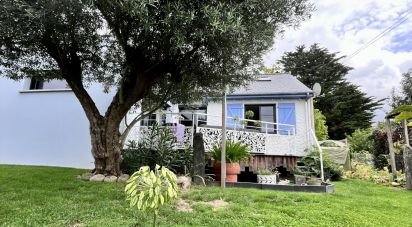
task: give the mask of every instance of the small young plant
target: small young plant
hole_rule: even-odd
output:
[[[273,175],[273,172],[271,170],[267,169],[259,169],[258,171],[258,175]]]
[[[140,168],[140,170],[134,173],[127,182],[125,189],[126,197],[130,202],[130,207],[137,207],[138,210],[149,213],[153,213],[153,226],[156,226],[156,220],[159,208],[165,204],[168,203],[177,197],[178,188],[176,175],[167,168],[156,165],[154,170],[150,170],[149,166],[144,166]]]
[[[258,169],[258,175],[279,175],[279,172],[277,170],[277,168],[276,168],[273,170],[265,168],[263,169]]]

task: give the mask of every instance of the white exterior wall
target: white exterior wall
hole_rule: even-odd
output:
[[[221,126],[222,122],[222,103],[220,102],[209,102],[207,106],[207,125],[217,126]]]
[[[21,92],[25,87],[25,81],[17,82],[0,77],[0,164],[45,165],[84,168],[93,168],[93,158],[91,154],[91,145],[89,131],[89,124],[85,114],[79,102],[71,90],[56,91],[35,91]],[[95,101],[97,106],[101,112],[105,111],[111,100],[112,95],[103,93],[103,88],[99,85],[91,85],[88,89],[90,94]]]
[[[268,134],[266,142],[267,147],[265,155],[285,155],[304,156],[305,149],[309,148],[311,143],[309,131],[313,120],[313,114],[308,107],[309,107],[309,102],[303,99],[266,99],[264,100],[238,100],[234,101],[230,100],[227,101],[228,104],[234,103],[249,104],[266,104],[289,103],[295,103],[296,123],[296,137],[292,136],[272,134]],[[221,106],[221,102],[209,102],[207,108],[208,119],[206,124],[213,126],[221,126]],[[220,116],[220,117],[213,117],[209,119],[209,115]],[[277,112],[275,116],[278,116]],[[306,106],[307,102],[308,106]]]

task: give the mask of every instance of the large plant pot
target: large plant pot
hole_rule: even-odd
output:
[[[298,185],[306,184],[306,176],[300,175],[296,175],[294,176],[295,178],[295,184]]]
[[[226,163],[226,182],[237,182],[238,173],[239,175],[240,173],[240,167],[239,163]],[[213,168],[216,175],[216,180],[219,181],[221,180],[221,163],[222,162],[218,161],[214,163],[214,168]]]
[[[265,184],[276,184],[277,182],[277,176],[273,174],[274,175],[257,175],[257,177],[258,183]]]
[[[316,178],[312,177],[308,179],[307,182],[308,185],[313,185],[320,186],[322,182],[323,181],[319,178]]]

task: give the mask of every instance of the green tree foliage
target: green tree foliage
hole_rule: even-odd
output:
[[[399,106],[404,105],[412,104],[412,69],[409,69],[408,72],[404,73],[402,76],[402,78],[400,86],[400,94],[398,94],[397,95],[395,87],[392,91],[391,98],[391,104],[392,108],[395,108]]]
[[[312,87],[317,82],[321,84],[322,88],[322,94],[315,99],[315,108],[319,109],[326,117],[329,137],[333,139],[344,139],[346,134],[350,134],[358,128],[369,128],[374,115],[373,111],[380,106],[383,100],[376,101],[373,97],[368,97],[355,85],[347,81],[345,77],[349,72],[351,68],[340,63],[339,61],[343,57],[338,57],[337,53],[330,53],[326,48],[322,48],[317,44],[312,44],[308,50],[303,46],[299,46],[292,52],[286,52],[279,61],[285,71],[290,73],[295,76],[308,87]]]
[[[403,105],[399,106],[390,112],[393,114],[397,114],[394,119],[397,123],[398,122],[405,120],[409,120],[412,119],[412,105]],[[411,123],[408,123],[408,126],[412,126]]]
[[[278,65],[276,64],[271,65],[273,66],[267,67],[262,67],[260,71],[261,71],[261,74],[270,74],[281,73],[283,72],[282,68]]]
[[[238,86],[249,80],[260,64],[260,56],[273,45],[274,38],[283,32],[287,26],[295,26],[310,16],[313,6],[306,0],[215,1],[113,0],[44,0],[30,1],[0,0],[0,65],[2,76],[17,80],[27,77],[35,77],[47,79],[58,78],[65,79],[83,108],[90,123],[90,131],[93,156],[95,160],[95,172],[116,175],[120,173],[119,165],[122,139],[119,129],[120,122],[132,106],[144,100],[151,99],[161,102],[165,100],[189,101],[222,90],[228,83],[233,87]],[[85,86],[91,82],[103,83],[106,87],[114,89],[114,96],[105,113],[99,111]],[[151,105],[154,109],[158,105]]]
[[[372,149],[371,149],[373,156],[374,167],[381,170],[385,167],[390,167],[388,162],[389,158],[389,147],[387,137],[387,132],[385,128],[376,128],[372,133]],[[403,136],[403,131],[402,127],[398,124],[394,123],[392,126],[393,131],[392,134],[392,139],[394,143],[395,147],[395,158],[396,166],[397,170],[404,170],[404,165],[403,154],[402,149],[399,149],[398,145],[402,142]]]
[[[351,153],[361,153],[366,152],[370,153],[372,151],[372,147],[373,143],[372,136],[373,129],[372,128],[369,128],[365,129],[356,129],[351,135],[347,136],[348,141],[350,148]]]
[[[328,139],[328,127],[326,124],[326,118],[319,109],[315,109],[314,111],[315,119],[315,132],[316,136],[319,141],[326,140]]]

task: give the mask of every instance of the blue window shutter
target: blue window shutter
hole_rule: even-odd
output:
[[[243,118],[243,105],[241,104],[227,104],[227,117],[232,117]],[[234,119],[227,119],[226,126],[229,128],[234,128],[236,122],[236,127],[239,128],[241,127],[239,120],[237,121],[232,120]]]
[[[296,121],[295,104],[293,103],[279,103],[278,106],[278,122],[279,124],[283,124],[294,125],[296,128]],[[278,125],[278,130],[279,134],[284,135],[288,135],[288,130],[292,129],[291,128],[291,127],[283,125]],[[292,130],[290,133],[293,134]]]

